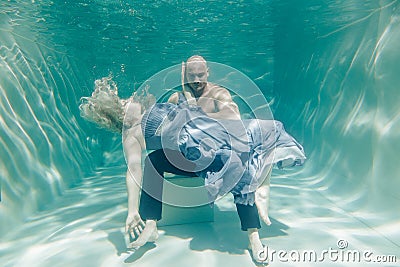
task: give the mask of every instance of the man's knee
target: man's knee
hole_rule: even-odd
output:
[[[160,161],[164,158],[164,154],[163,150],[156,150],[147,155],[144,161],[144,169],[153,168],[157,170],[161,167]]]

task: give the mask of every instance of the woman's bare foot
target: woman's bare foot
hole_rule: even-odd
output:
[[[271,225],[271,222],[268,214],[269,206],[269,198],[270,188],[269,184],[262,184],[256,191],[255,197],[255,201],[258,211],[260,217],[267,225]]]
[[[148,242],[155,242],[158,238],[158,233],[157,229],[156,222],[155,220],[146,220],[145,228],[144,228],[137,239],[129,244],[129,248],[136,248],[140,247],[144,245]]]

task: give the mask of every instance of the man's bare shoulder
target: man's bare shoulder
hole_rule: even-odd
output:
[[[178,92],[175,92],[169,97],[168,102],[170,103],[177,104],[179,99],[179,97]]]
[[[217,84],[216,84],[209,82],[208,82],[207,86],[208,86],[210,90],[217,91],[224,91],[228,92],[229,91],[225,88]]]
[[[211,83],[208,84],[209,88],[209,93],[208,95],[216,99],[223,100],[231,100],[231,95],[229,91],[225,88],[219,85]]]

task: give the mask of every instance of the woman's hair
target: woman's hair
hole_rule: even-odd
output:
[[[105,77],[101,79],[95,80],[95,87],[91,96],[81,98],[81,103],[79,107],[81,116],[87,120],[95,123],[100,127],[115,132],[121,133],[122,131],[126,105],[130,102],[137,102],[141,104],[142,112],[155,102],[154,96],[148,93],[148,88],[146,88],[140,95],[135,92],[129,99],[123,99],[119,98],[117,84],[109,77]]]

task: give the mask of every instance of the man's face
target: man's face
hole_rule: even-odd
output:
[[[207,84],[208,72],[207,66],[205,62],[201,61],[192,61],[187,63],[186,68],[186,77],[188,84],[197,95],[201,95],[205,88]]]

